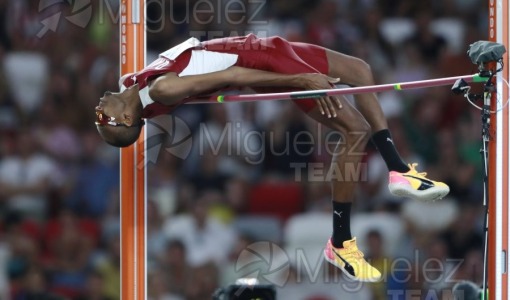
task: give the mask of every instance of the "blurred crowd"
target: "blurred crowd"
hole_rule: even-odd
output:
[[[352,171],[362,174],[355,201],[353,230],[368,258],[386,274],[381,283],[357,285],[347,281],[319,258],[331,230],[329,152],[333,133],[308,119],[291,103],[282,101],[220,105],[184,105],[166,120],[177,120],[175,128],[160,140],[163,146],[148,162],[148,293],[151,300],[209,299],[216,289],[234,282],[238,277],[257,277],[263,282],[276,284],[280,299],[366,299],[405,299],[418,296],[444,300],[456,280],[466,279],[481,283],[483,264],[483,195],[479,112],[459,96],[453,96],[449,86],[378,94],[398,149],[407,162],[419,162],[419,169],[451,186],[450,196],[433,204],[395,198],[387,190],[387,168],[373,146],[368,147],[362,163]],[[119,65],[118,0],[81,1],[43,6],[49,1],[0,0],[0,299],[120,299],[119,240],[119,150],[104,144],[95,130],[93,109],[104,91],[118,91]],[[394,0],[249,1],[245,0],[161,0],[151,1],[147,8],[149,61],[159,53],[192,36],[203,39],[252,33],[262,36],[280,35],[290,40],[317,44],[364,59],[370,64],[378,84],[470,74],[477,71],[465,54],[470,43],[487,38],[487,1],[475,0],[408,1]],[[179,141],[190,138],[189,148],[172,151]],[[157,129],[148,124],[149,136]],[[158,117],[154,122],[168,122]]]

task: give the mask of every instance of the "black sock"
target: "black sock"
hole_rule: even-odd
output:
[[[389,170],[389,171],[406,172],[410,170],[409,168],[403,161],[394,145],[389,129],[384,129],[373,134],[372,141],[380,153],[386,164]]]
[[[332,243],[335,248],[342,248],[344,241],[352,239],[350,228],[350,215],[352,203],[348,202],[345,203],[341,202],[333,202],[333,232],[331,240]]]

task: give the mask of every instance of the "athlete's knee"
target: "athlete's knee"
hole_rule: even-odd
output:
[[[363,119],[357,127],[347,131],[343,135],[343,139],[345,143],[346,147],[357,153],[361,153],[365,151],[366,147],[369,142],[370,138],[370,127],[367,122]]]
[[[351,70],[355,75],[354,80],[356,80],[355,85],[370,85],[374,84],[374,82],[372,70],[370,65],[365,61],[359,58],[353,57],[352,58],[352,65],[354,69],[355,70]]]
[[[357,122],[347,131],[346,136],[347,134],[346,139],[349,140],[354,140],[352,141],[362,148],[365,148],[366,144],[369,142],[371,134],[371,128],[368,122],[363,118],[359,118]]]
[[[341,117],[337,117],[332,120],[333,121],[330,126],[333,130],[337,131],[341,134],[343,142],[351,147],[355,147],[362,152],[363,150],[368,143],[370,139],[371,134],[371,130],[370,126],[364,117],[360,117],[348,122],[342,122]]]
[[[369,135],[371,131],[371,127],[365,118],[358,118],[357,122],[355,122],[355,127],[354,125],[351,131],[354,132],[366,134],[367,136]]]
[[[344,130],[348,132],[364,132],[368,134],[371,132],[371,128],[369,124],[364,117],[361,116],[354,118],[348,122],[344,122],[344,121],[341,116],[337,116],[337,117],[332,118],[332,123],[333,129],[340,131]]]

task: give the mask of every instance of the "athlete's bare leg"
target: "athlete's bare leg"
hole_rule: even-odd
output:
[[[424,173],[417,172],[413,165],[409,166],[403,161],[393,143],[386,119],[376,96],[376,94],[361,94],[355,95],[356,106],[372,128],[372,139],[386,163],[390,171],[389,188],[393,194],[401,196],[407,196],[426,201],[441,199],[449,192],[449,187],[445,184],[441,182],[435,182],[425,177]],[[362,86],[373,85],[374,81],[370,66],[361,59],[350,56],[327,49],[325,49],[328,62],[329,76],[334,77],[339,77],[342,83],[357,86]]]
[[[386,163],[390,171],[405,172],[409,171],[407,164],[403,161],[393,143],[386,118],[375,93],[365,93],[354,95],[356,106],[371,126],[373,134],[372,139]],[[325,49],[327,60],[328,60],[329,76],[340,78],[341,83],[347,84],[353,86],[365,86],[374,84],[374,80],[370,66],[361,59],[330,50],[331,49]]]
[[[330,167],[340,171],[338,178],[332,178],[331,184],[332,190],[332,200],[336,202],[352,202],[356,185],[360,178],[350,176],[354,175],[345,173],[353,167],[358,168],[364,153],[366,145],[370,137],[370,127],[367,122],[359,112],[343,97],[341,97],[342,109],[337,110],[337,117],[329,118],[321,114],[317,105],[307,114],[312,118],[318,122],[336,131],[340,132],[344,140],[338,142]]]
[[[353,86],[360,86],[373,85],[374,81],[370,66],[361,59],[317,46],[300,43],[291,43],[294,51],[305,63],[308,62],[312,65],[316,64],[325,72],[331,77],[340,78],[340,83],[347,84]],[[387,166],[390,171],[405,172],[409,171],[409,167],[401,158],[393,144],[390,131],[388,129],[388,125],[376,95],[372,94],[359,94],[354,96],[356,101],[356,107],[368,122],[371,127],[373,135],[372,140],[378,149]],[[327,66],[319,65],[323,62],[316,57],[322,51],[325,56]],[[328,71],[324,71],[325,67]]]
[[[357,58],[327,49],[325,49],[329,67],[329,76],[336,78],[340,78],[341,83],[356,86],[362,86],[373,85],[374,81],[370,66],[362,60]],[[357,108],[369,123],[374,133],[388,128],[386,118],[378,101],[377,96],[373,93],[366,93],[364,94],[359,94],[354,96]]]
[[[360,113],[343,97],[341,97],[342,109],[337,110],[337,117],[329,118],[321,114],[317,106],[308,112],[309,116],[321,123],[341,133],[343,140],[337,144],[330,168],[335,168],[341,176],[331,178],[333,214],[332,212],[333,228],[331,239],[327,242],[324,252],[326,260],[338,267],[351,279],[363,281],[378,281],[381,277],[381,273],[367,262],[357,247],[356,240],[352,238],[350,227],[350,215],[355,188],[360,179],[360,173],[349,174],[352,168],[358,169],[367,143],[370,137],[370,126]]]

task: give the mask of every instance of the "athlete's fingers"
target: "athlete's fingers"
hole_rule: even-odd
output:
[[[329,83],[335,84],[333,83],[338,83],[340,82],[340,78],[336,78],[330,77],[328,75],[327,79],[328,78]]]
[[[321,97],[322,106],[323,106],[325,113],[328,117],[329,118],[331,118],[332,115],[329,109],[328,103],[326,102],[328,102],[326,98],[325,97]]]
[[[330,112],[331,112],[332,116],[335,117],[337,116],[336,110],[334,105],[334,101],[333,98],[335,97],[328,97],[327,100],[328,107]]]
[[[340,97],[334,97],[334,98],[339,109],[342,109],[342,104],[340,100]]]
[[[316,99],[316,102],[319,108],[320,113],[323,115],[325,114],[322,104],[321,100],[320,102],[320,97],[319,99]]]

